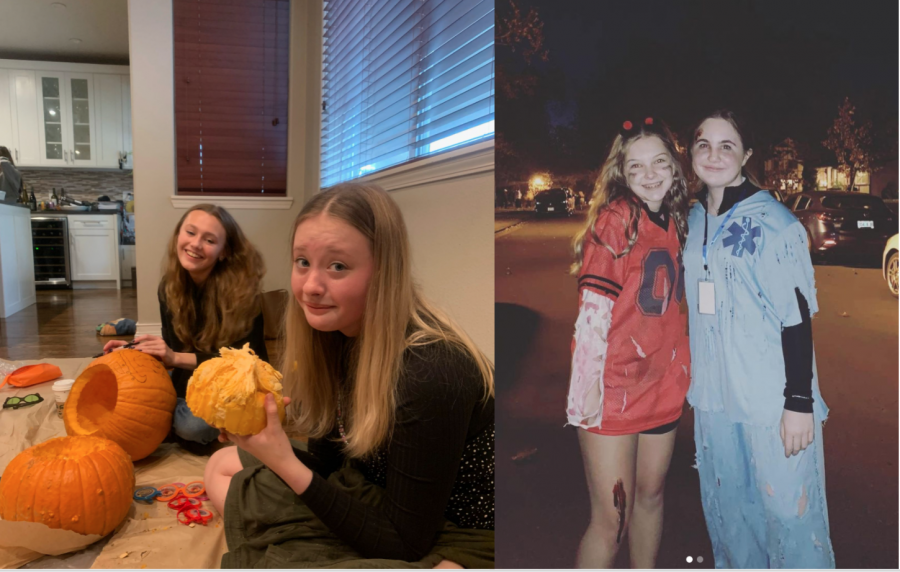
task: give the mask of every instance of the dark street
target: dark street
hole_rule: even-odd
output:
[[[535,221],[526,212],[522,223],[498,233],[495,241],[496,297],[497,439],[496,443],[497,497],[497,564],[505,568],[569,568],[574,566],[576,550],[589,518],[589,502],[575,428],[564,427],[571,341],[577,312],[576,280],[567,273],[572,259],[570,244],[582,217]],[[839,568],[897,568],[898,564],[898,376],[898,303],[888,290],[878,265],[878,252],[872,261],[816,263],[816,285],[820,311],[812,321],[821,392],[832,412],[824,428],[827,497],[834,553]],[[685,407],[666,484],[664,531],[657,565],[662,568],[712,568],[714,564],[701,506],[698,474],[694,467],[693,414]],[[628,567],[627,547],[624,541],[615,566]]]

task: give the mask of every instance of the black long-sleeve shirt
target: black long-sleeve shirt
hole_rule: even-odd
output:
[[[198,366],[205,361],[218,356],[218,347],[215,353],[202,352],[188,347],[176,336],[172,321],[172,314],[167,304],[164,285],[161,281],[158,291],[158,295],[162,325],[162,337],[165,342],[173,351],[181,353],[192,353],[196,355]],[[262,310],[254,320],[252,328],[246,336],[228,345],[228,347],[239,348],[248,343],[257,356],[264,361],[269,360],[264,337],[264,320]],[[193,374],[194,369],[175,368],[172,374],[172,379],[177,397],[184,398],[186,394],[187,382]],[[202,288],[194,288],[192,292],[195,308],[201,308],[204,291]],[[204,326],[202,314],[198,310],[197,317],[193,330],[194,334],[199,334]]]
[[[299,498],[339,537],[366,557],[417,560],[430,551],[445,518],[465,528],[493,529],[494,470],[493,445],[494,398],[484,401],[484,385],[474,359],[442,342],[407,350],[400,384],[396,420],[389,443],[370,458],[354,461],[367,480],[385,488],[385,494],[379,506],[370,506],[327,483],[328,475],[342,466],[345,460],[338,432],[334,431],[327,438],[310,440],[309,453],[294,451],[314,473],[310,486]]]

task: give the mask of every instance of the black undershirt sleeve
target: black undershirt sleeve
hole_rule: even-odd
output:
[[[405,366],[405,379],[401,381],[397,418],[392,435],[387,459],[385,496],[379,506],[371,506],[332,486],[322,474],[314,473],[312,483],[300,498],[335,534],[367,558],[382,558],[415,561],[428,554],[444,521],[444,515],[455,480],[465,445],[473,411],[481,396],[482,384],[480,378],[474,380],[472,368],[465,365],[465,359],[435,359],[436,351],[409,351]]]
[[[812,337],[811,318],[808,304],[798,288],[795,287],[802,323],[782,329],[782,347],[785,365],[786,385],[784,392],[785,402],[784,409],[802,413],[813,413],[812,384],[813,346]]]

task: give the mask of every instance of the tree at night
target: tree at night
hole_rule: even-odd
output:
[[[515,55],[526,68],[519,73],[508,74],[505,65],[498,66],[496,70],[496,79],[499,91],[505,98],[514,99],[520,95],[533,93],[539,79],[530,65],[536,60],[548,61],[548,51],[544,44],[543,25],[536,10],[532,7],[524,15],[514,0],[506,0],[499,5],[495,37],[495,45],[503,48],[511,55]]]
[[[833,125],[828,131],[828,138],[822,143],[825,147],[834,152],[840,170],[848,174],[848,185],[846,190],[852,191],[855,180],[856,174],[861,171],[869,170],[872,158],[871,122],[866,121],[857,126],[854,117],[856,109],[847,96],[839,109],[838,117],[834,121]]]
[[[789,194],[798,191],[801,174],[801,164],[796,143],[793,139],[788,138],[774,147],[773,157],[766,162],[766,183],[773,188],[782,190]]]

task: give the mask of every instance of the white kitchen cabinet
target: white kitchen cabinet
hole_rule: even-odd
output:
[[[30,70],[9,70],[9,111],[11,127],[11,145],[7,145],[13,156],[15,163],[19,166],[37,166],[41,164],[41,148],[39,136],[39,123],[37,103],[37,90],[35,72]]]
[[[125,161],[123,165],[123,169],[133,169],[132,140],[132,126],[130,80],[130,75],[122,76],[123,125],[122,123],[123,135],[123,151],[125,154]]]
[[[0,145],[6,146],[14,154],[14,146],[12,143],[11,105],[10,98],[9,69],[0,69]]]
[[[41,154],[41,164],[45,166],[59,166],[88,167],[97,166],[96,149],[96,112],[94,102],[93,75],[84,73],[37,71],[36,76],[38,87],[38,115],[42,125],[39,131]]]
[[[124,168],[130,168],[131,134],[130,99],[130,76],[103,74],[94,74],[95,107],[97,111],[97,155],[96,159],[98,167],[119,168],[121,160]]]
[[[123,168],[132,169],[130,82],[127,66],[12,60],[0,60],[0,144],[9,147],[18,166],[27,166],[120,168],[119,158],[124,158]]]
[[[68,219],[71,275],[73,282],[82,281],[115,281],[117,288],[121,288],[118,216],[100,215],[70,215]]]
[[[5,318],[36,302],[30,211],[25,208],[0,204],[0,318]]]

